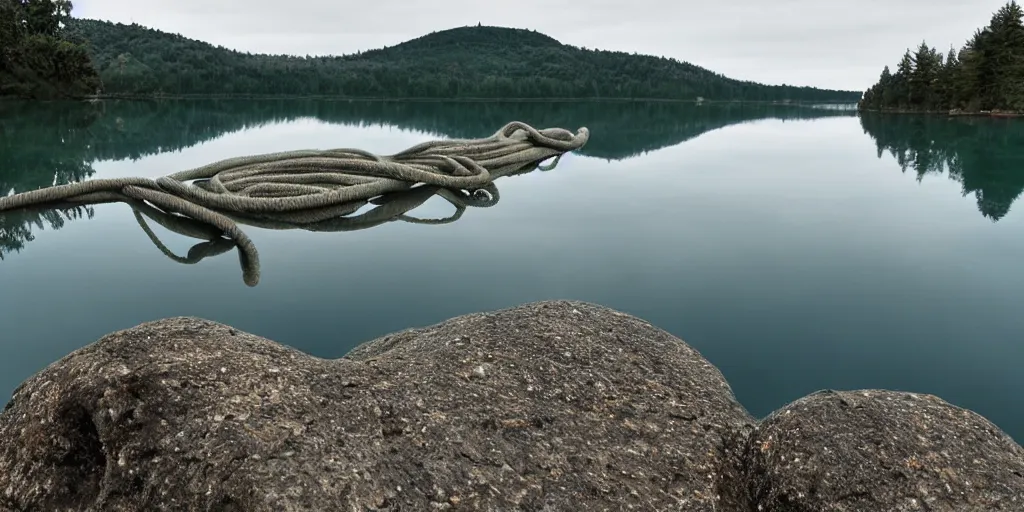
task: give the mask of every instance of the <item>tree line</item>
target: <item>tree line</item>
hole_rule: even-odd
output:
[[[1024,112],[1024,13],[1016,0],[1012,0],[993,15],[988,26],[977,30],[959,51],[952,48],[944,55],[923,41],[914,51],[907,49],[898,64],[894,74],[886,65],[877,83],[865,92],[859,106],[864,110],[887,111],[944,111],[957,110],[970,112],[987,111]]]

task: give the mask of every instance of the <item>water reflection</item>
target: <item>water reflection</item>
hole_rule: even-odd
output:
[[[928,174],[943,175],[961,184],[963,196],[974,195],[981,214],[994,221],[1001,219],[1009,212],[1012,205],[1024,190],[1024,123],[1011,119],[997,119],[958,117],[949,118],[925,115],[894,115],[866,114],[861,117],[861,124],[865,132],[875,140],[879,158],[887,152],[894,157],[903,171],[912,170],[921,181]]]
[[[92,161],[132,159],[186,148],[231,132],[277,123],[312,117],[328,123],[359,126],[384,125],[423,132],[437,137],[474,138],[488,135],[511,120],[518,120],[534,126],[588,126],[593,137],[578,153],[616,161],[678,144],[707,132],[734,124],[766,119],[788,120],[854,116],[853,112],[794,105],[761,105],[737,103],[699,105],[669,102],[491,102],[471,103],[303,100],[170,100],[166,101],[108,101],[96,103],[66,102],[38,103],[10,102],[0,104],[0,147],[6,149],[0,159],[5,174],[13,171],[8,165],[15,164],[30,173],[45,172],[63,162],[88,166]]]
[[[31,228],[42,229],[47,226],[54,230],[62,228],[67,221],[84,218],[93,218],[95,212],[92,206],[75,206],[64,208],[29,209],[0,213],[0,260],[4,259],[6,254],[22,251],[27,243],[35,239]]]
[[[177,100],[161,101],[55,102],[50,103],[0,102],[0,192],[13,193],[86,180],[94,175],[93,162],[105,160],[135,160],[164,152],[177,151],[229,133],[268,124],[315,118],[329,123],[360,126],[387,125],[448,138],[475,138],[488,135],[512,119],[536,126],[588,126],[594,136],[577,153],[616,161],[677,144],[725,126],[763,119],[808,119],[851,115],[851,112],[793,105],[714,104],[610,102],[497,102],[475,103],[287,100],[246,101],[224,100]],[[456,206],[455,221],[467,206],[490,206],[465,192],[421,188],[408,194],[382,198],[376,208],[354,217],[340,218],[308,228],[319,232],[363,229],[395,220],[422,223],[439,223],[435,220],[415,219],[408,214],[432,195],[440,195]],[[193,263],[228,250],[213,237],[195,236],[197,227],[184,225],[145,204],[132,205],[139,224],[158,248],[176,262]],[[62,208],[0,213],[0,259],[12,252],[19,252],[34,239],[31,229],[59,229],[69,220],[93,217],[92,208],[66,206]],[[182,257],[169,252],[141,218],[143,214],[173,231],[204,240]],[[497,189],[487,191],[497,200]],[[276,229],[281,227],[266,224],[259,226]]]
[[[805,119],[854,115],[849,110],[783,105],[594,102],[476,103],[283,100],[249,101],[223,100],[56,102],[48,103],[0,102],[0,192],[11,193],[86,180],[94,175],[93,162],[105,160],[137,160],[147,156],[184,149],[231,132],[308,117],[343,125],[387,125],[443,137],[472,138],[481,136],[514,118],[538,126],[589,126],[593,135],[589,143],[577,153],[612,160],[621,160],[682,143],[707,132],[735,124],[764,119]],[[1008,120],[865,114],[859,117],[863,130],[875,140],[879,157],[891,153],[903,171],[913,170],[921,180],[926,174],[944,174],[961,183],[964,195],[975,195],[980,213],[996,222],[1005,216],[1024,188],[1024,123]],[[63,208],[0,213],[0,257],[23,250],[34,238],[32,229],[60,229],[68,221],[94,217],[93,208],[69,205]],[[311,228],[330,231],[362,229],[399,219],[412,221],[408,214],[424,201],[425,188],[382,200],[377,207],[358,216]],[[176,261],[193,263],[224,251],[224,244],[206,236],[186,257],[167,255]],[[140,203],[133,210],[163,224],[173,220]],[[454,191],[433,190],[431,194],[461,201]],[[159,248],[163,246],[140,218],[140,225]],[[460,217],[464,207],[453,202]]]

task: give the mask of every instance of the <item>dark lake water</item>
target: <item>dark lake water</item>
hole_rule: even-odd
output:
[[[555,169],[499,179],[500,201],[492,208],[470,208],[455,222],[431,226],[398,220],[359,230],[331,233],[245,228],[261,253],[262,279],[257,287],[245,286],[234,250],[190,265],[174,262],[153,245],[126,204],[101,204],[75,215],[52,212],[0,214],[0,389],[6,397],[21,381],[64,355],[112,331],[167,316],[192,315],[220,321],[323,357],[339,357],[363,341],[400,329],[431,324],[461,314],[556,298],[592,301],[639,316],[687,341],[724,372],[740,401],[757,417],[817,389],[885,388],[934,394],[986,416],[1017,439],[1024,440],[1024,208],[1014,203],[1024,188],[1024,121],[871,116],[794,106],[686,105],[665,103],[477,104],[281,101],[181,101],[28,104],[0,102],[0,194],[90,178],[162,175],[238,155],[305,148],[355,147],[386,154],[438,137],[484,137],[514,119],[540,127],[591,128],[590,144],[563,158]],[[196,242],[149,223],[169,250],[183,257]],[[443,219],[455,209],[435,196],[409,214]]]

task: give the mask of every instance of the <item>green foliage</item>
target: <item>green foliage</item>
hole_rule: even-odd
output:
[[[997,221],[1006,215],[1014,202],[1024,191],[1024,150],[1024,124],[1011,120],[962,117],[944,118],[923,115],[891,116],[869,112],[860,115],[862,127],[875,141],[879,157],[887,152],[895,158],[904,172],[911,169],[921,181],[927,175],[947,176],[961,184],[964,195],[974,195],[979,211],[987,218]]]
[[[978,30],[958,53],[951,48],[946,57],[923,42],[913,53],[907,49],[894,74],[890,74],[887,66],[877,83],[865,92],[860,102],[860,109],[882,111],[939,111],[954,110],[977,111],[1024,111],[1024,13],[1016,0],[1012,0],[994,14],[988,26]]]
[[[861,93],[788,86],[771,86],[730,79],[703,68],[673,59],[572,47],[533,31],[493,27],[464,27],[432,33],[395,46],[345,56],[313,57],[258,55],[239,52],[133,24],[127,25],[94,20],[72,19],[68,30],[89,41],[89,51],[104,82],[107,95],[268,95],[396,98],[650,98],[669,99],[778,100],[856,102]]]
[[[85,48],[81,43],[67,37],[63,26],[70,18],[72,3],[67,0],[0,0],[0,96],[16,96],[36,98],[49,98],[67,96],[79,96],[94,93],[100,88],[99,77],[92,64]]]
[[[15,3],[20,3],[25,16],[25,25],[28,33],[38,35],[50,37],[58,37],[63,23],[70,19],[72,4],[69,0],[15,0]]]

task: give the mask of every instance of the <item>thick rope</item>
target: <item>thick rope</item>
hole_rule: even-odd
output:
[[[189,264],[225,251],[224,237],[238,248],[245,283],[254,287],[259,281],[258,253],[250,238],[239,228],[238,223],[274,229],[306,229],[320,231],[343,231],[359,229],[396,219],[417,223],[436,224],[455,221],[468,206],[488,206],[497,201],[497,191],[492,182],[499,177],[531,171],[547,159],[583,147],[590,137],[585,126],[574,133],[561,128],[538,129],[514,120],[488,138],[427,141],[387,157],[356,149],[302,150],[232,158],[155,179],[139,178],[98,179],[40,189],[0,198],[0,212],[28,208],[35,209],[58,203],[76,205],[123,201],[131,205],[142,228],[162,252],[180,262]],[[187,258],[176,257],[158,240],[139,214],[143,213],[173,231],[209,241],[193,248]],[[456,215],[447,219],[417,219],[404,214],[437,193],[456,206]],[[377,198],[389,198],[365,214],[346,217]],[[478,194],[463,195],[460,190],[474,191]]]

